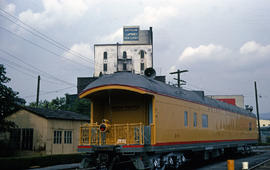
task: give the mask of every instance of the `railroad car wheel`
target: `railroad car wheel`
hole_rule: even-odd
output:
[[[155,170],[164,170],[165,169],[165,165],[162,158],[160,157],[155,157],[157,158],[153,158],[153,165],[152,169]]]
[[[90,160],[87,158],[83,158],[83,159],[80,163],[79,168],[81,169],[88,168],[90,165]]]

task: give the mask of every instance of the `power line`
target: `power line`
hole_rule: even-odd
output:
[[[40,95],[47,95],[53,93],[58,93],[58,92],[72,88],[75,88],[77,86],[70,86],[68,87],[59,89],[50,91],[41,92]],[[24,99],[34,97],[37,95],[30,95],[28,96],[23,97]]]
[[[177,84],[180,89],[181,85],[185,85],[186,85],[186,81],[180,79],[180,74],[183,73],[188,72],[188,70],[179,70],[179,68],[176,72],[172,72],[169,74],[177,74],[177,78],[173,78],[176,80],[177,80]],[[182,84],[181,83],[182,81]]]
[[[21,67],[22,66],[17,64],[13,62],[12,62],[1,57],[0,58],[2,58],[4,60],[5,60],[10,63],[4,63],[13,69],[17,71],[21,74],[22,74],[26,75],[34,79],[36,79],[36,75],[38,75],[38,73],[36,74],[31,74],[27,72],[23,71],[28,69],[25,69],[27,68]],[[44,83],[57,84],[61,85],[64,84],[57,81],[52,81],[49,79],[45,77],[44,78],[43,76],[42,81],[46,82]],[[18,68],[19,65],[19,68],[22,68],[20,69],[18,69]],[[16,65],[17,65],[17,66],[13,66]]]
[[[13,35],[14,35],[19,38],[22,39],[27,42],[33,45],[38,47],[43,50],[54,55],[58,57],[62,57],[60,56],[56,53],[44,47],[39,45],[39,44],[33,42],[33,41],[26,39],[23,37],[5,28],[1,26],[0,25],[0,29],[1,29]],[[72,61],[72,63],[75,63],[81,65],[79,66],[83,66],[86,67],[88,70],[89,68],[89,67],[85,65],[79,63],[66,57],[65,57],[66,59]]]
[[[57,41],[51,38],[43,33],[39,31],[33,27],[20,20],[19,18],[11,14],[0,8],[0,12],[1,10],[4,14],[8,15],[9,17],[8,17],[2,14],[0,14],[1,16],[6,18],[7,19],[11,22],[22,28],[32,34],[44,40],[58,48],[68,52],[69,53],[76,56],[81,58],[82,59],[87,62],[91,62],[92,59],[86,57],[77,52],[70,49],[64,45]],[[11,19],[9,18],[10,17],[14,19],[22,24],[23,25],[21,25],[17,23]],[[92,63],[94,63],[93,60]]]
[[[19,64],[9,60],[0,56],[1,59],[7,62],[7,63],[4,64],[8,65],[15,70],[16,70],[20,73],[22,73],[31,77],[35,79],[36,79],[36,75],[40,74],[40,72],[38,72],[29,68],[23,66]],[[45,77],[41,80],[44,80],[46,82],[56,84],[54,83],[60,84],[64,84],[59,82],[60,81],[49,81],[51,80],[50,78],[46,78],[46,75],[44,75]],[[34,71],[37,74],[33,74]],[[28,72],[25,72],[26,71]]]
[[[9,62],[13,64],[8,64],[9,63],[5,63],[10,67],[18,71],[35,79],[36,79],[36,77],[28,73],[18,69],[18,67],[23,68],[25,67],[20,67],[22,66],[18,64],[13,62],[1,57],[0,55],[0,58]],[[71,85],[73,86],[68,86],[68,87],[55,90],[49,91],[47,91],[41,92],[40,96],[41,95],[45,95],[53,93],[55,93],[68,89],[72,88],[76,88],[78,86],[74,85]],[[27,96],[22,98],[25,98],[35,97],[37,95],[31,95]],[[48,80],[44,80],[52,83],[56,83]],[[14,64],[15,65],[17,66],[15,66],[11,65]],[[30,70],[29,68],[28,72]]]
[[[29,76],[30,77],[35,78],[35,76],[33,75],[18,69],[18,68],[14,66],[11,64],[6,63],[6,65],[7,65],[15,70],[17,70],[19,72]],[[0,58],[1,58],[1,57],[0,56]],[[3,59],[3,58],[2,57],[2,59]]]
[[[90,58],[88,58],[77,52],[67,47],[53,39],[29,25],[22,21],[17,17],[11,14],[0,8],[0,12],[4,13],[6,15],[4,15],[0,13],[0,17],[1,16],[18,26],[22,28],[32,34],[38,37],[52,45],[74,56],[76,56],[80,58],[85,61],[95,64],[94,60]],[[102,68],[102,63],[98,63],[97,67]],[[11,16],[13,19],[17,20],[15,21],[10,18]],[[20,24],[19,25],[16,21],[22,23]],[[10,30],[9,32],[14,34],[16,34],[12,32]],[[30,43],[33,44],[33,42]],[[43,49],[45,48],[43,47],[42,47]],[[94,68],[93,65],[92,68]],[[16,35],[18,36],[17,33]],[[30,41],[29,39],[28,42]],[[47,50],[49,49],[44,49]],[[37,45],[36,43],[35,45]],[[73,61],[72,59],[71,61]],[[6,16],[7,15],[9,16]],[[88,66],[87,67],[88,69]]]
[[[27,63],[20,59],[16,56],[12,54],[11,54],[6,51],[2,49],[0,49],[1,52],[5,54],[14,58],[15,58],[20,61],[26,65],[27,65],[32,68],[32,69],[37,70],[42,73],[46,75],[44,76],[50,77],[50,78],[66,84],[71,85],[75,85],[72,83],[70,83],[64,80],[62,80],[49,73],[46,72],[32,65]]]

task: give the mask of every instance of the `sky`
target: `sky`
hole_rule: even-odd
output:
[[[28,103],[36,101],[37,83],[37,76],[41,75],[40,88],[40,100],[50,100],[57,97],[63,97],[65,93],[72,94],[76,93],[77,77],[88,77],[94,74],[94,55],[93,50],[94,44],[100,44],[122,42],[122,27],[137,25],[142,29],[153,27],[154,50],[153,48],[154,67],[158,75],[166,75],[167,82],[176,83],[169,73],[178,69],[190,71],[181,75],[181,78],[188,83],[183,88],[190,90],[204,90],[206,95],[244,95],[245,104],[255,107],[255,101],[254,80],[257,84],[259,99],[259,113],[270,113],[270,0],[203,0],[114,0],[26,0],[22,1],[0,0],[0,63],[6,67],[7,75],[11,80],[8,85],[18,92],[20,97],[24,98]]]

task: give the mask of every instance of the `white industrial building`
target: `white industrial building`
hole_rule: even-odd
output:
[[[123,29],[123,43],[109,44],[94,44],[94,50],[95,68],[94,77],[99,77],[100,73],[105,74],[111,74],[115,72],[122,71],[128,71],[132,72],[136,74],[144,74],[144,71],[146,68],[153,67],[153,38],[152,27],[148,30],[140,30],[140,26],[124,26]]]

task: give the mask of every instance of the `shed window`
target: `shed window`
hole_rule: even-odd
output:
[[[202,116],[202,127],[204,128],[208,128],[208,115],[204,114]]]
[[[62,138],[62,131],[54,131],[54,144],[61,144]]]
[[[197,114],[198,113],[194,112],[193,117],[193,126],[196,127],[197,127]]]
[[[123,58],[127,58],[127,54],[125,50],[123,53]]]
[[[71,144],[72,142],[72,131],[65,131],[64,134],[64,143],[67,144]]]
[[[184,113],[184,126],[187,127],[188,125],[188,112],[186,110]]]
[[[104,64],[103,67],[104,72],[108,71],[107,70],[107,64]]]
[[[12,146],[15,149],[28,150],[32,150],[33,146],[33,128],[17,128],[13,129],[14,128],[10,129],[10,139],[9,141]]]
[[[144,51],[142,49],[140,52],[141,59],[145,58],[144,57]]]
[[[22,146],[21,149],[26,150],[32,150],[33,142],[33,128],[22,128],[22,144],[21,142]]]
[[[103,56],[105,61],[106,59],[107,61],[107,52],[104,52]]]

